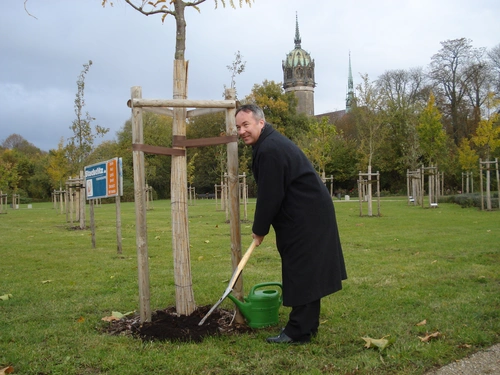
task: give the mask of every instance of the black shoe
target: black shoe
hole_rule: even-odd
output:
[[[311,340],[310,339],[302,340],[294,340],[284,333],[283,329],[280,334],[277,336],[273,337],[269,337],[265,340],[269,343],[286,344],[303,344],[307,343]]]

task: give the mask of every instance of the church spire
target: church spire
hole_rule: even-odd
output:
[[[353,103],[354,97],[354,90],[352,73],[351,64],[351,54],[349,50],[349,61],[348,82],[348,90],[346,100],[346,108],[345,112],[348,113],[351,111]]]
[[[297,48],[300,49],[301,47],[301,40],[299,31],[298,18],[297,11],[296,14],[296,23],[295,40],[294,38],[295,46],[296,50]]]
[[[293,93],[297,99],[297,113],[303,113],[310,116],[314,115],[314,88],[316,84],[314,80],[314,76],[315,63],[308,52],[301,48],[301,39],[299,31],[298,16],[296,11],[295,48],[287,54],[285,60],[282,61],[283,77],[283,87],[286,93]]]

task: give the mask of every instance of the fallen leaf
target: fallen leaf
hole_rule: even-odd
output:
[[[13,297],[12,294],[7,294],[0,296],[0,300],[7,300]]]
[[[389,336],[385,336],[379,339],[375,339],[368,337],[362,337],[362,339],[366,342],[364,346],[366,348],[377,348],[381,350],[383,350],[389,345],[389,341],[385,338]]]
[[[204,259],[204,257],[203,256],[199,256],[198,259],[200,261]]]
[[[53,281],[51,280],[45,280],[41,282],[43,283],[41,284],[45,284],[50,283]]]
[[[129,315],[134,313],[134,311],[131,311],[124,314],[121,313],[113,310],[111,316],[105,317],[101,319],[101,320],[110,322],[115,320],[119,320]]]
[[[429,334],[428,333],[423,337],[419,337],[422,343],[423,342],[428,342],[432,339],[437,338],[441,336],[441,333],[437,331],[436,332]]]
[[[7,366],[9,367],[6,367],[2,369],[0,369],[0,375],[10,374],[14,372],[14,368],[11,366]]]
[[[112,321],[119,320],[121,319],[114,316],[106,316],[108,317],[104,317],[100,320],[110,322]]]
[[[208,240],[203,241],[208,244],[210,241]]]
[[[77,321],[78,323],[82,323],[86,320],[85,319],[84,317],[80,317]]]
[[[416,324],[416,326],[423,326],[427,324],[427,322],[425,318],[424,320]]]
[[[458,348],[467,349],[471,348],[473,346],[469,344],[462,344],[458,346]]]

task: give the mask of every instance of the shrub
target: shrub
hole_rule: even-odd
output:
[[[463,208],[467,208],[472,207],[481,208],[481,195],[478,193],[468,194],[462,194],[446,196],[439,197],[439,203],[454,203],[459,205]],[[492,208],[499,208],[498,199],[498,193],[491,193],[492,201]]]

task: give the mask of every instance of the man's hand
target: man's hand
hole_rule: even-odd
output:
[[[256,244],[256,246],[259,246],[263,241],[265,236],[261,236],[257,235],[254,233],[252,233],[252,237]]]

